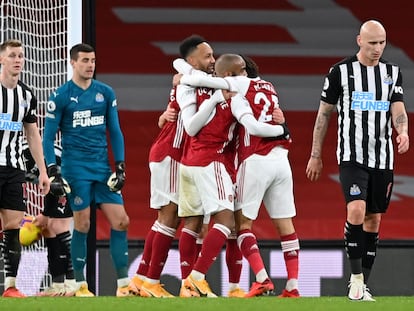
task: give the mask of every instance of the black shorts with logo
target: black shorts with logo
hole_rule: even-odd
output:
[[[50,193],[45,196],[44,201],[44,209],[42,213],[42,214],[51,218],[65,218],[72,217],[73,215],[72,211],[69,205],[69,201],[64,197],[56,197]]]
[[[394,176],[392,170],[387,170],[370,168],[354,162],[342,162],[339,166],[339,176],[346,203],[356,200],[362,200],[366,201],[366,211],[372,213],[385,213],[389,205],[393,187],[393,180]]]

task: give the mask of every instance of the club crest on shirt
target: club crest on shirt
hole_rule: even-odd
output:
[[[104,97],[101,93],[97,93],[95,98],[96,102],[99,102],[100,103],[104,101]]]
[[[20,103],[20,106],[25,108],[29,106],[28,105],[27,101],[23,99]]]
[[[392,77],[388,74],[384,77],[383,83],[389,85],[390,85],[394,82],[393,81]]]

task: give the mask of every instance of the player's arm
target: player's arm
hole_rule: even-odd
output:
[[[273,125],[263,122],[259,122],[253,115],[253,113],[249,103],[244,97],[238,94],[232,98],[231,105],[232,113],[241,124],[245,127],[247,132],[251,135],[262,137],[277,137],[283,135],[287,137],[289,135],[287,127],[280,125]]]
[[[180,106],[181,110],[181,117],[183,121],[183,125],[187,133],[191,136],[195,136],[200,130],[207,122],[213,110],[217,104],[224,101],[232,95],[234,95],[230,92],[224,93],[220,90],[215,91],[215,93],[208,99],[203,102],[197,111],[196,98],[196,91],[194,88],[182,85],[177,87],[177,101]]]
[[[397,149],[400,154],[407,152],[409,148],[408,122],[408,116],[405,107],[404,103],[401,101],[396,101],[391,104],[391,110],[393,125],[397,133],[396,139],[397,145]]]
[[[174,67],[180,75],[176,75],[175,77],[179,77],[178,81],[173,80],[173,85],[183,84],[195,87],[206,87],[216,89],[221,89],[230,90],[236,93],[237,88],[232,81],[219,77],[213,77],[202,71],[195,69],[183,59],[176,59],[173,63]]]
[[[181,74],[189,74],[202,75],[206,75],[208,74],[203,71],[195,69],[187,62],[183,59],[182,58],[178,58],[173,61],[173,66],[176,71]]]
[[[229,90],[236,91],[235,89],[231,87],[230,83],[225,79],[224,78],[199,75],[193,75],[183,74],[180,80],[180,84],[183,84],[188,85],[194,87],[206,87],[216,89],[224,89]]]
[[[108,179],[107,183],[111,191],[117,192],[121,190],[125,183],[125,148],[124,137],[120,125],[118,114],[117,105],[116,100],[114,95],[113,97],[108,109],[107,121],[107,127],[109,134],[115,162],[115,171]]]
[[[167,108],[159,117],[158,124],[159,128],[162,128],[165,124],[167,122],[174,122],[177,120],[178,116],[178,112],[168,104]]]
[[[44,156],[42,144],[42,140],[36,123],[24,123],[24,125],[28,146],[34,160],[39,170],[38,184],[42,194],[47,194],[50,189],[50,182],[47,173],[46,166],[44,160]]]
[[[47,104],[47,108],[45,118],[45,122],[43,134],[43,147],[45,160],[47,166],[54,164],[56,165],[56,157],[54,147],[56,134],[59,130],[59,126],[62,115],[61,106],[55,92],[50,97],[50,98]]]
[[[327,103],[322,100],[321,99],[313,131],[313,138],[312,142],[311,155],[307,165],[306,172],[307,177],[312,181],[316,181],[319,177],[321,173],[323,165],[322,162],[322,149],[324,140],[327,132],[331,114],[335,109],[335,105]]]

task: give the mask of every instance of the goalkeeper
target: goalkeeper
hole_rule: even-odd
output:
[[[60,183],[53,181],[51,183],[51,191],[44,197],[44,207],[43,212],[36,216],[35,224],[43,228],[42,233],[44,237],[48,255],[48,265],[52,280],[51,286],[42,291],[38,296],[72,296],[75,294],[76,286],[70,252],[71,235],[70,230],[73,215],[66,198],[66,193],[70,192],[70,188],[66,185],[66,189],[62,187]],[[23,156],[25,161],[26,171],[26,181],[34,183],[38,183],[38,179],[39,171],[29,150],[27,145],[23,145]],[[56,155],[57,163],[60,166],[61,152],[61,148],[55,144],[54,150]]]
[[[89,45],[81,43],[72,47],[70,51],[70,61],[73,71],[72,79],[61,86],[51,94],[47,107],[43,140],[43,145],[49,176],[63,183],[62,177],[70,184],[71,192],[68,197],[74,218],[74,227],[71,246],[71,256],[78,289],[74,296],[85,297],[95,296],[89,289],[85,279],[84,270],[87,259],[87,237],[90,226],[90,213],[91,205],[100,208],[111,225],[110,240],[110,251],[117,274],[117,296],[129,296],[127,230],[129,223],[129,218],[125,210],[121,190],[125,181],[124,139],[119,122],[115,93],[111,87],[103,83],[93,79],[95,68],[95,50]],[[62,137],[62,153],[61,174],[57,166],[56,157],[53,149],[56,133],[60,130]],[[110,140],[115,164],[115,172],[112,174],[108,146],[107,131]]]

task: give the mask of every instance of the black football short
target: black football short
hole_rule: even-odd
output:
[[[26,185],[25,178],[25,172],[19,169],[8,167],[0,166],[0,208],[21,211],[26,211],[26,200],[27,194],[25,190]]]
[[[353,162],[344,162],[340,164],[339,169],[340,174],[339,176],[346,203],[356,200],[362,200],[366,201],[367,212],[374,213],[385,213],[389,205],[393,187],[393,170],[384,170],[369,168]]]
[[[70,210],[69,201],[65,198],[67,197],[56,197],[50,193],[45,196],[44,203],[44,209],[42,213],[42,214],[51,218],[65,218],[72,217],[73,215],[71,208]]]

